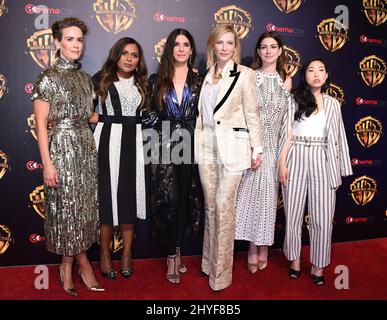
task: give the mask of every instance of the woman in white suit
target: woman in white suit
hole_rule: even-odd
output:
[[[322,270],[330,263],[332,226],[336,199],[336,191],[341,183],[341,177],[352,175],[352,170],[346,136],[339,103],[336,99],[322,92],[329,86],[329,76],[326,63],[321,58],[315,58],[306,63],[301,70],[300,82],[293,95],[294,99],[290,105],[289,110],[281,136],[281,150],[279,166],[279,177],[282,188],[286,221],[286,232],[284,244],[284,253],[291,264],[288,271],[289,278],[296,279],[300,277],[301,230],[306,199],[308,195],[309,230],[310,240],[311,279],[317,285],[324,285],[325,281]]]
[[[239,64],[240,54],[240,43],[236,34],[231,25],[220,25],[213,30],[207,42],[207,66],[209,70],[204,80],[199,99],[199,111],[195,133],[195,158],[199,165],[199,171],[205,199],[205,225],[202,262],[201,268],[204,274],[209,276],[209,285],[214,290],[221,290],[229,286],[232,281],[233,251],[234,242],[236,193],[244,170],[251,167],[256,169],[260,163],[261,144],[258,109],[256,105],[256,78],[253,70]]]

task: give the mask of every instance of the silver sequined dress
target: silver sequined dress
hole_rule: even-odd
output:
[[[287,108],[287,103],[289,95],[284,86],[283,82],[278,73],[266,73],[260,70],[256,70],[257,82],[257,103],[259,107],[260,115],[261,135],[263,142],[262,164],[257,171],[246,170],[238,189],[236,211],[236,228],[235,239],[253,242],[257,245],[272,245],[274,241],[274,231],[277,207],[278,183],[278,167],[280,130],[282,125],[283,118]]]
[[[97,155],[92,132],[88,124],[88,119],[92,112],[94,91],[90,76],[79,69],[77,64],[58,58],[56,64],[39,75],[33,90],[32,100],[39,99],[50,103],[48,119],[49,127],[49,150],[51,159],[59,174],[59,186],[56,188],[45,186],[46,205],[45,210],[45,232],[47,249],[51,252],[72,257],[85,251],[98,239],[99,233],[97,190]]]

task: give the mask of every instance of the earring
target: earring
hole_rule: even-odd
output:
[[[190,55],[189,58],[188,64],[191,65],[192,65],[192,55]]]

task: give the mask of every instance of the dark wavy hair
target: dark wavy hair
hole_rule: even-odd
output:
[[[258,53],[258,51],[261,45],[262,41],[266,38],[271,38],[275,40],[280,48],[282,48],[282,52],[277,61],[276,65],[276,69],[280,76],[283,81],[287,80],[286,79],[287,73],[285,65],[286,60],[285,51],[283,47],[283,42],[281,37],[278,32],[274,31],[267,31],[263,33],[262,33],[258,39],[255,47],[254,52],[253,61],[251,67],[254,70],[261,68],[263,63],[261,58]]]
[[[138,65],[136,69],[133,73],[135,85],[136,85],[142,97],[142,100],[140,106],[141,109],[148,107],[147,99],[148,95],[148,88],[147,69],[141,45],[134,39],[129,37],[125,37],[118,40],[109,51],[109,54],[102,68],[100,78],[100,85],[97,93],[101,98],[101,103],[103,103],[107,96],[109,88],[113,82],[119,81],[117,74],[118,68],[117,64],[126,45],[130,44],[134,44],[138,48],[139,54],[139,60]]]
[[[193,37],[187,30],[178,28],[172,31],[168,36],[166,42],[164,51],[161,59],[157,77],[154,90],[155,94],[155,100],[160,109],[162,106],[162,102],[163,100],[173,88],[173,80],[175,69],[174,61],[173,56],[173,52],[177,36],[184,35],[189,40],[192,52],[190,59],[188,61],[188,68],[191,69],[194,62],[196,58],[196,48]]]
[[[311,63],[315,61],[319,61],[324,64],[325,69],[328,74],[327,79],[321,89],[321,92],[323,92],[329,87],[330,81],[329,72],[328,67],[325,61],[321,58],[313,58],[304,63],[300,71],[300,77],[298,86],[293,90],[293,94],[294,98],[298,105],[298,108],[294,116],[294,120],[301,121],[304,112],[306,117],[309,117],[317,108],[317,104],[314,96],[309,86],[306,81],[306,73],[307,69]]]

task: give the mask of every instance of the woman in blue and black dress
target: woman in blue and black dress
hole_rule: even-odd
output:
[[[93,76],[93,81],[98,97],[99,113],[94,113],[95,122],[99,121],[93,133],[98,151],[98,164],[99,168],[98,187],[100,222],[100,266],[102,275],[109,279],[116,279],[117,274],[112,265],[110,246],[113,228],[119,226],[121,232],[123,245],[121,257],[121,275],[127,279],[133,271],[131,251],[134,232],[134,225],[137,218],[145,219],[145,178],[143,152],[143,144],[141,126],[141,115],[143,108],[148,105],[146,101],[148,83],[147,72],[142,49],[137,41],[128,36],[117,41],[110,50],[109,55],[100,72]]]
[[[194,231],[198,232],[198,225],[200,213],[201,194],[197,168],[194,164],[193,149],[193,135],[196,122],[198,98],[203,78],[191,68],[196,55],[194,40],[190,33],[183,29],[176,29],[169,34],[162,57],[158,73],[150,76],[151,106],[158,119],[156,126],[161,142],[158,164],[151,164],[152,213],[151,228],[151,234],[160,240],[166,240],[168,247],[167,272],[166,276],[167,280],[174,284],[180,283],[180,274],[185,273],[187,269],[182,261],[180,250],[188,221],[192,223]]]

